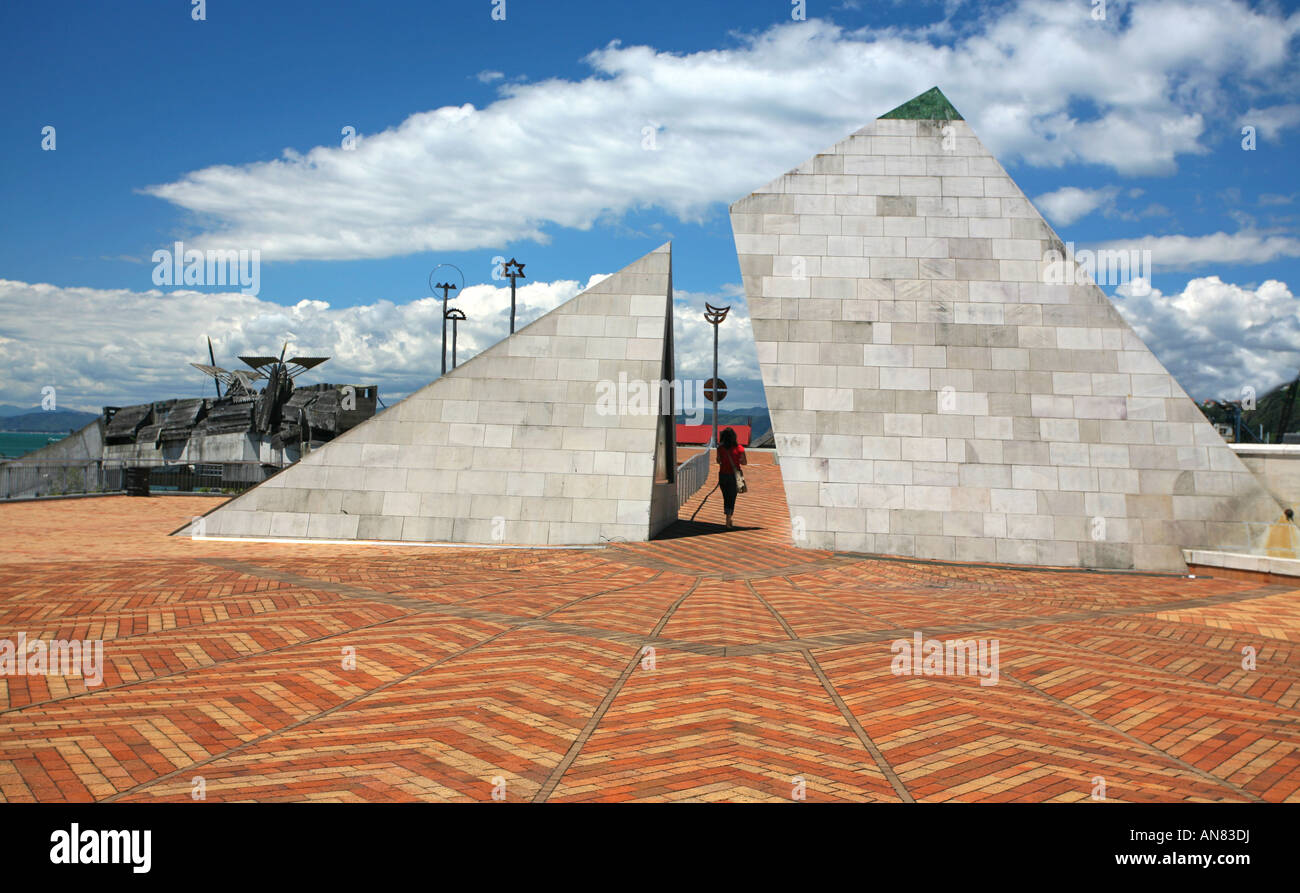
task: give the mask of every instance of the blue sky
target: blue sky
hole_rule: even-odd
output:
[[[0,241],[0,402],[32,406],[51,382],[66,406],[88,407],[206,393],[203,380],[188,368],[210,333],[228,366],[235,352],[265,352],[290,339],[294,350],[335,355],[323,378],[380,383],[382,395],[402,396],[437,374],[438,316],[425,281],[435,263],[455,263],[466,275],[462,356],[504,335],[506,294],[491,278],[494,256],[516,256],[528,264],[523,317],[530,320],[586,285],[673,238],[681,376],[706,375],[707,329],[697,318],[704,299],[738,305],[723,347],[736,406],[762,401],[725,206],[936,82],[1066,241],[1153,248],[1153,295],[1116,301],[1193,397],[1275,386],[1300,368],[1300,332],[1294,295],[1300,266],[1295,138],[1300,125],[1296,6],[1207,0],[1109,2],[1105,21],[1093,20],[1094,2],[807,2],[806,21],[794,21],[789,0],[631,4],[505,0],[505,21],[493,20],[494,1],[362,4],[213,0],[196,22],[189,2],[7,4],[0,12],[0,179],[5,234]],[[193,246],[259,249],[262,259],[258,296],[231,296],[229,287],[156,287],[150,255],[180,239]],[[42,127],[56,127],[56,150],[42,151]],[[354,151],[341,147],[343,126],[360,135]],[[1255,127],[1256,149],[1242,149],[1244,125]]]

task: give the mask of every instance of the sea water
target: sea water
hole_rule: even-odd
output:
[[[11,459],[18,458],[45,445],[61,440],[67,434],[46,433],[0,432],[0,459]]]

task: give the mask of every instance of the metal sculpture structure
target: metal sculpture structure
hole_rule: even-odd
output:
[[[279,427],[283,417],[283,408],[289,401],[294,390],[293,381],[303,372],[327,361],[329,357],[295,357],[285,361],[284,354],[287,350],[286,342],[279,357],[253,356],[240,356],[241,360],[267,379],[267,384],[257,399],[254,417],[255,430],[259,433],[268,433]]]
[[[295,380],[303,373],[324,363],[329,357],[296,356],[286,359],[287,342],[279,356],[240,356],[248,368],[231,370],[216,365],[215,354],[209,339],[209,364],[190,363],[215,381],[218,397],[175,399],[125,407],[104,407],[105,448],[115,458],[165,458],[197,450],[206,454],[224,435],[236,435],[278,450],[288,447],[300,450],[327,441],[374,415],[378,389],[373,386],[320,384],[296,387]]]

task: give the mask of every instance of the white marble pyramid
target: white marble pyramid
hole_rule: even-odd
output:
[[[1092,280],[1083,275],[1066,285],[1051,252],[1065,250],[1056,234],[936,88],[893,111],[731,207],[731,217],[796,540],[804,546],[942,559],[1154,570],[1184,570],[1183,547],[1257,552],[1269,526],[1282,512]]]
[[[612,540],[641,541],[677,518],[671,417],[655,406],[628,406],[600,399],[619,380],[656,382],[673,377],[671,245],[665,244],[466,362],[394,406],[315,451],[281,473],[209,514],[202,520],[201,535],[280,538],[539,545],[594,545]]]

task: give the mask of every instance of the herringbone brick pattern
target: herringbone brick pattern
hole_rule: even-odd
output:
[[[0,675],[0,801],[312,800],[333,801],[1044,801],[1125,800],[1300,801],[1300,590],[1274,581],[1094,573],[934,563],[796,549],[777,467],[753,463],[732,531],[723,530],[720,495],[701,489],[664,539],[594,552],[229,543],[166,536],[211,504],[196,497],[106,498],[0,506],[0,640],[102,639],[104,662],[101,685],[77,675]],[[896,675],[893,642],[984,638],[999,643],[996,685],[969,674]]]

